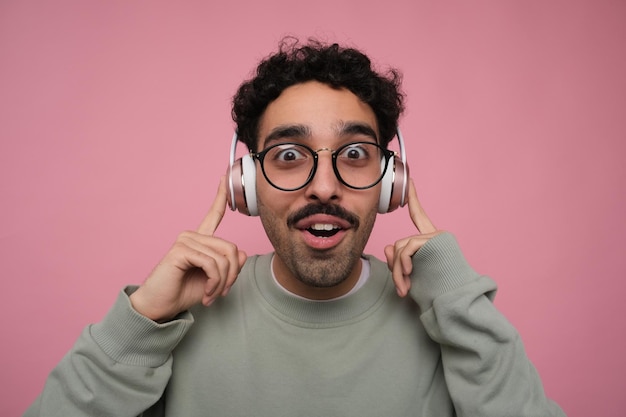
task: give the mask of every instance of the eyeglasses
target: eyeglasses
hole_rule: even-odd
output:
[[[335,150],[324,148],[314,150],[305,145],[297,143],[279,143],[271,146],[258,153],[253,153],[252,157],[258,160],[265,178],[274,187],[283,191],[294,191],[302,188],[311,182],[317,170],[319,152],[331,152],[333,170],[338,180],[343,184],[352,189],[367,189],[373,187],[382,179],[390,160],[394,157],[395,153],[372,142],[351,142],[343,145]]]

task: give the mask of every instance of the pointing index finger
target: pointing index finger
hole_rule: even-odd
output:
[[[222,175],[216,196],[210,209],[198,228],[196,232],[211,236],[213,235],[222,220],[226,210],[227,198],[227,189],[225,176]]]
[[[433,233],[437,230],[425,212],[418,198],[413,179],[410,179],[410,184],[408,192],[408,204],[410,217],[414,224],[421,234]]]

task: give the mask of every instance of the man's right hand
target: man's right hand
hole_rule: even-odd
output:
[[[172,247],[146,280],[130,297],[131,304],[137,312],[155,321],[162,322],[169,320],[199,302],[208,307],[217,297],[226,295],[237,277],[247,258],[245,252],[239,250],[235,244],[215,237],[214,234],[225,213],[227,201],[227,190],[225,177],[222,177],[215,201],[196,232],[188,231],[181,233]]]

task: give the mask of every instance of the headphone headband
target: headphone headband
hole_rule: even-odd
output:
[[[406,203],[406,197],[408,193],[408,188],[407,190],[408,182],[408,166],[406,162],[406,155],[403,136],[401,131],[398,126],[396,129],[396,134],[398,139],[400,156],[402,165],[406,169],[403,169],[402,187],[401,194],[401,200],[399,204],[400,206],[404,206]]]

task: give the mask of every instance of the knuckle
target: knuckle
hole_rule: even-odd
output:
[[[177,242],[186,241],[192,239],[194,232],[187,230],[186,230],[178,234],[177,241]]]
[[[187,247],[185,243],[181,240],[179,240],[177,239],[172,246],[170,252],[180,252],[186,250]]]
[[[226,253],[229,254],[236,254],[238,251],[238,246],[231,242],[226,242],[225,249]]]
[[[210,271],[214,271],[218,269],[219,267],[217,260],[213,257],[206,255],[203,254],[205,258],[204,259],[204,266]]]

